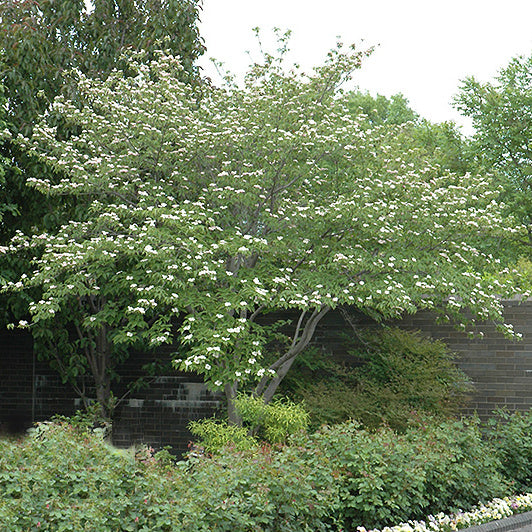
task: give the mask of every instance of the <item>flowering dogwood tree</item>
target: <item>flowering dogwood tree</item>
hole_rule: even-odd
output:
[[[498,264],[477,245],[505,229],[491,182],[481,176],[453,176],[428,163],[397,141],[402,126],[360,127],[337,88],[359,66],[365,53],[339,47],[330,53],[325,64],[309,74],[283,68],[283,58],[266,55],[264,63],[253,66],[242,87],[227,79],[225,87],[203,86],[201,95],[177,80],[180,67],[175,57],[163,54],[151,65],[132,64],[138,75],[124,78],[119,71],[105,81],[91,80],[79,74],[77,102],[57,99],[31,139],[20,139],[26,149],[58,171],[56,180],[35,176],[30,184],[46,194],[82,196],[89,202],[86,218],[69,222],[57,233],[26,237],[19,235],[10,249],[42,245],[43,251],[33,270],[9,288],[42,287],[42,297],[31,304],[32,326],[54,332],[56,316],[71,320],[78,337],[71,353],[88,363],[96,380],[99,401],[107,404],[114,353],[141,340],[154,346],[173,341],[172,324],[178,324],[178,340],[187,346],[187,357],[175,360],[176,369],[197,372],[214,388],[223,388],[228,399],[230,421],[238,421],[231,401],[244,386],[269,401],[298,355],[307,347],[321,318],[341,304],[386,318],[423,308],[441,308],[444,313],[457,318],[466,307],[481,319],[494,320],[508,331],[497,296],[505,289],[483,274]],[[59,119],[76,133],[67,138],[59,136],[54,125]],[[275,312],[291,310],[297,317],[291,322],[282,321]]]

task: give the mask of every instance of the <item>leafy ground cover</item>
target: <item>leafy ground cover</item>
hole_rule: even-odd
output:
[[[215,455],[203,455],[176,462],[166,451],[155,453],[149,448],[118,450],[106,443],[101,432],[82,424],[74,425],[65,420],[39,424],[29,436],[21,440],[0,441],[0,530],[108,530],[248,531],[252,532],[354,530],[362,526],[375,529],[410,522],[411,529],[451,530],[455,521],[458,528],[469,526],[475,519],[509,515],[509,511],[530,509],[530,496],[505,500],[517,486],[530,485],[530,462],[525,464],[527,444],[531,432],[525,429],[531,423],[532,415],[528,415],[510,416],[494,445],[492,435],[482,439],[479,423],[474,420],[420,424],[400,433],[385,427],[369,432],[353,422],[324,428],[312,434],[302,433],[291,436],[287,445],[266,445],[241,452],[227,447]],[[514,446],[512,459],[520,458],[519,485],[505,471],[500,442],[517,436],[521,438],[522,447]],[[483,505],[465,515],[461,510],[473,508],[477,504]],[[447,517],[442,512],[463,517]],[[393,531],[410,529],[394,527]]]

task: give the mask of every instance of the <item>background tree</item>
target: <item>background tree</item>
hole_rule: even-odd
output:
[[[31,131],[35,118],[44,111],[65,86],[64,72],[74,68],[78,69],[89,77],[105,78],[114,68],[124,69],[128,63],[122,59],[124,53],[143,50],[147,53],[147,60],[153,57],[153,51],[158,48],[167,49],[180,58],[183,66],[181,75],[187,79],[198,76],[198,68],[194,63],[204,50],[198,31],[199,3],[194,0],[151,0],[140,2],[133,0],[93,0],[88,11],[84,0],[43,0],[39,2],[28,0],[8,0],[0,5],[0,47],[3,51],[2,78],[9,104],[9,123],[16,132],[27,134]]]
[[[373,96],[369,92],[353,91],[348,94],[347,99],[347,106],[354,115],[364,115],[371,126],[380,126],[386,124],[390,124],[399,125],[408,122],[418,122],[420,119],[419,115],[409,106],[409,101],[400,93],[393,95],[389,98],[379,94]]]
[[[478,165],[467,141],[460,132],[458,126],[452,122],[433,123],[417,114],[409,105],[408,100],[400,93],[394,95],[389,98],[379,94],[374,96],[367,92],[354,91],[347,94],[347,105],[352,115],[363,118],[367,127],[403,125],[402,131],[404,136],[402,143],[407,146],[409,136],[412,147],[421,149],[424,159],[440,166],[445,170],[460,174],[479,171]]]
[[[483,83],[471,77],[465,80],[455,100],[455,105],[464,115],[472,118],[475,131],[473,139],[476,155],[488,170],[495,173],[504,190],[503,198],[508,204],[510,212],[514,215],[527,227],[528,237],[528,246],[532,245],[532,62],[532,57],[518,57],[511,60],[507,67],[503,68],[493,82]],[[525,253],[530,257],[530,251]]]
[[[41,1],[25,0],[7,0],[0,3],[0,81],[4,86],[7,103],[5,120],[11,135],[0,147],[0,156],[9,161],[0,185],[0,202],[4,216],[0,223],[0,245],[8,243],[17,228],[29,233],[35,229],[51,231],[56,229],[62,221],[75,215],[75,204],[63,197],[45,198],[36,189],[25,186],[29,177],[40,176],[47,171],[47,167],[29,158],[12,141],[19,133],[29,135],[38,116],[46,110],[57,94],[65,93],[74,98],[74,86],[65,74],[73,67],[91,77],[105,78],[115,68],[125,68],[127,62],[122,59],[124,53],[140,50],[146,51],[145,61],[149,61],[155,49],[162,47],[179,56],[183,67],[181,75],[185,81],[198,80],[198,71],[193,62],[205,51],[198,33],[199,2],[193,0],[151,0],[140,2],[133,0],[95,0],[88,12],[84,0]],[[10,260],[0,263],[0,278],[15,279],[27,266],[26,262]],[[20,302],[16,297],[3,301],[1,306],[4,314],[20,314]],[[0,318],[5,323],[9,316],[5,315]]]
[[[12,252],[32,246],[43,247],[42,257],[33,265],[33,273],[10,285],[11,289],[42,287],[43,297],[31,303],[32,329],[53,331],[57,315],[80,324],[72,349],[92,372],[99,388],[106,391],[109,367],[115,351],[142,339],[155,345],[172,341],[172,322],[180,324],[179,339],[189,349],[184,358],[174,360],[177,368],[201,373],[211,386],[225,389],[231,422],[239,422],[232,403],[239,389],[249,389],[268,402],[300,353],[307,347],[321,318],[344,303],[378,318],[435,307],[448,317],[463,318],[461,311],[467,307],[480,319],[493,319],[507,332],[498,295],[506,289],[484,275],[498,264],[478,246],[497,233],[514,229],[501,219],[492,182],[481,176],[456,176],[424,162],[417,149],[401,144],[403,126],[367,128],[351,117],[336,88],[360,65],[365,52],[332,50],[326,63],[309,76],[283,67],[286,42],[281,38],[280,56],[266,55],[264,63],[253,66],[242,88],[230,83],[222,88],[206,87],[199,105],[194,89],[179,80],[181,70],[175,57],[165,55],[151,65],[129,64],[135,75],[112,74],[107,80],[93,80],[79,73],[76,102],[59,97],[49,115],[22,146],[55,171],[30,181],[42,194],[90,197],[90,215],[87,220],[65,223],[57,234],[40,234],[29,241],[20,235]],[[55,126],[57,118],[78,132],[65,140]],[[296,316],[289,324],[278,312],[292,311]],[[100,374],[93,368],[87,353],[99,360]]]

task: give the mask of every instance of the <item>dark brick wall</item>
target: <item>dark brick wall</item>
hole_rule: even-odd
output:
[[[28,333],[19,331],[0,332],[0,430],[10,432],[20,432],[31,426],[32,422],[47,419],[53,414],[63,414],[67,415],[73,413],[73,402],[74,392],[68,385],[64,385],[56,372],[50,368],[48,364],[37,360],[33,353],[33,342],[31,337]]]
[[[126,446],[139,443],[147,443],[156,448],[170,446],[176,451],[182,452],[186,450],[192,436],[187,427],[189,421],[210,417],[221,409],[222,398],[210,392],[202,382],[192,382],[191,375],[176,375],[172,376],[160,376],[151,382],[149,388],[123,400],[117,407],[113,429],[113,442],[119,446]]]
[[[532,406],[532,300],[520,304],[515,301],[507,301],[505,305],[505,317],[507,322],[513,324],[516,332],[522,333],[523,337],[521,341],[511,341],[504,338],[502,334],[496,331],[493,325],[485,324],[480,328],[485,336],[481,339],[472,339],[465,333],[457,331],[449,324],[436,324],[434,315],[429,312],[421,312],[397,322],[396,325],[409,329],[418,329],[430,337],[444,341],[450,349],[458,354],[457,365],[470,377],[476,388],[476,392],[466,413],[476,412],[483,418],[489,416],[496,408],[505,407],[511,411],[520,410],[529,410]]]
[[[114,387],[116,398],[124,397],[117,406],[113,426],[113,441],[116,445],[125,447],[139,443],[145,443],[157,448],[169,445],[176,452],[185,452],[191,437],[187,427],[188,421],[211,416],[221,409],[222,398],[209,392],[198,377],[191,374],[179,374],[171,369],[153,378],[146,378],[150,386],[128,394],[128,384],[145,374],[141,367],[156,358],[168,358],[172,348],[165,348],[154,354],[137,352],[118,370],[122,380]],[[55,414],[71,415],[83,405],[71,386],[62,383],[57,373],[45,362],[38,361],[34,355],[31,335],[19,330],[0,333],[0,432],[13,433],[22,433],[35,422],[48,419]]]
[[[18,432],[31,424],[33,407],[32,397],[33,393],[33,362],[31,354],[34,346],[30,335],[17,331],[0,333],[0,427],[1,431]]]
[[[516,301],[506,301],[505,306],[505,317],[507,322],[513,324],[516,332],[522,333],[523,337],[521,341],[509,341],[490,324],[484,324],[475,331],[481,330],[484,334],[483,338],[470,338],[467,333],[457,331],[453,325],[436,323],[436,314],[426,311],[388,323],[405,329],[421,331],[426,336],[444,341],[457,356],[456,363],[470,378],[477,390],[464,414],[477,413],[483,419],[489,417],[496,408],[505,407],[511,411],[532,409],[532,300],[520,304]],[[375,327],[379,325],[364,315],[348,312],[350,324],[339,311],[327,315],[316,329],[314,342],[326,351],[332,353],[339,361],[346,357],[345,337],[354,334],[354,330],[370,326]]]
[[[494,409],[503,406],[511,410],[524,410],[532,407],[532,302],[507,302],[505,307],[507,321],[514,324],[515,330],[524,334],[521,342],[508,341],[490,325],[483,326],[484,340],[472,339],[448,325],[436,324],[434,314],[422,312],[393,323],[407,329],[416,329],[433,338],[442,340],[459,355],[456,363],[473,381],[477,389],[467,413],[475,411],[482,417],[489,416]],[[175,451],[184,451],[191,437],[187,429],[188,420],[210,417],[222,407],[222,397],[210,393],[197,377],[190,374],[179,374],[170,369],[157,375],[150,384],[149,388],[128,394],[117,407],[113,430],[115,443],[123,447],[142,442],[158,448],[169,444]],[[25,332],[9,331],[0,334],[0,431],[21,432],[35,421],[45,420],[56,413],[70,415],[81,406],[73,389],[62,383],[57,374],[44,362],[34,359],[31,336]],[[340,312],[327,315],[316,331],[316,344],[340,359],[346,355],[345,336],[354,334],[352,326],[346,322]],[[171,347],[156,354],[134,353],[118,373],[124,377],[117,389],[117,397],[127,392],[127,384],[142,375],[142,366],[156,356],[170,358]],[[370,320],[359,315],[351,315],[355,328],[368,325]]]

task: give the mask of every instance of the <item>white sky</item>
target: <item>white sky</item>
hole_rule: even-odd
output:
[[[236,74],[244,73],[250,58],[245,51],[256,52],[257,48],[252,28],[259,26],[267,36],[273,27],[292,30],[291,48],[294,60],[307,69],[322,62],[328,50],[334,46],[339,35],[345,43],[356,43],[364,47],[378,45],[376,51],[355,74],[353,84],[361,89],[390,96],[401,91],[420,115],[433,121],[453,120],[464,126],[464,133],[471,132],[468,124],[449,104],[462,79],[471,75],[485,81],[490,80],[513,56],[532,53],[532,0],[338,0],[204,0],[199,29],[207,48],[206,54],[200,61],[205,73],[216,80],[216,74],[209,62],[210,56],[223,61],[229,70]]]

